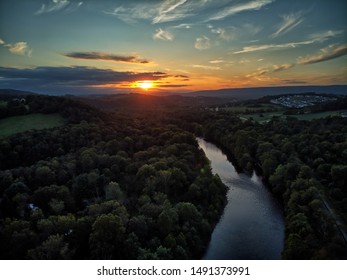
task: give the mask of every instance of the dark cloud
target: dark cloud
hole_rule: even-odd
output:
[[[180,78],[189,79],[189,76],[185,75],[176,75],[173,77],[177,78]]]
[[[288,84],[307,84],[307,83],[306,81],[298,80],[292,80],[286,79],[288,80],[282,80],[283,83]]]
[[[107,84],[112,84],[116,85],[126,82],[133,82],[141,80],[160,80],[169,77],[168,73],[158,72],[146,72],[142,73],[132,72],[119,72],[106,69],[101,69],[77,66],[73,67],[40,67],[28,69],[24,69],[0,67],[0,87],[3,88],[31,89],[31,90],[46,89],[68,89],[80,87],[81,88],[87,88],[91,86],[101,86]]]
[[[115,54],[111,54],[102,52],[72,52],[64,55],[67,57],[78,59],[97,60],[109,60],[115,62],[137,63],[145,64],[150,62],[149,61],[149,60],[141,58],[137,56],[124,56]]]
[[[163,85],[157,85],[157,87],[162,88],[177,88],[190,86],[192,85],[184,84],[167,84]]]

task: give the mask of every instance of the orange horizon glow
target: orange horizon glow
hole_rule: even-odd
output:
[[[154,82],[150,80],[145,80],[141,81],[137,81],[133,83],[132,83],[131,87],[134,88],[140,88],[146,91],[150,89],[154,88]]]

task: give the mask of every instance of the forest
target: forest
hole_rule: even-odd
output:
[[[260,124],[252,120],[241,120],[235,112],[226,110],[210,110],[203,107],[182,105],[165,107],[141,105],[141,99],[136,99],[136,109],[129,110],[131,102],[125,107],[120,106],[115,109],[100,110],[83,101],[65,97],[53,97],[38,95],[28,95],[24,104],[17,102],[8,102],[0,117],[38,113],[45,114],[60,114],[65,120],[65,125],[41,130],[31,130],[0,139],[0,259],[200,259],[205,252],[213,230],[221,215],[226,202],[226,188],[217,175],[212,175],[208,160],[199,148],[195,136],[201,136],[218,145],[228,152],[234,163],[242,171],[250,174],[255,170],[262,175],[265,183],[282,204],[285,217],[285,238],[282,259],[347,259],[346,243],[325,205],[328,200],[345,225],[347,218],[347,162],[346,118],[332,117],[304,122],[291,116],[284,118],[273,117],[269,122]]]
[[[29,131],[0,140],[1,231],[0,253],[2,259],[191,259],[200,258],[206,249],[211,233],[224,208],[226,188],[217,176],[211,174],[208,160],[198,146],[193,134],[171,124],[159,121],[152,116],[128,117],[124,115],[103,113],[88,106],[66,98],[39,96],[28,96],[26,102],[31,113],[59,113],[66,118],[66,125],[50,129]]]

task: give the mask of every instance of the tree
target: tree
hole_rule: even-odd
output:
[[[177,226],[178,219],[178,215],[175,209],[173,208],[169,208],[171,209],[166,209],[161,212],[158,218],[158,226],[159,230],[163,237],[164,236],[165,236],[174,230]]]
[[[55,174],[54,173],[48,166],[38,166],[35,171],[35,175],[36,183],[40,186],[46,186],[51,184],[54,183],[55,178]]]
[[[346,192],[347,190],[347,165],[333,165],[331,169],[331,174],[333,182],[343,191]]]
[[[2,236],[0,244],[0,253],[1,259],[25,259],[27,256],[27,251],[35,246],[36,241],[37,237],[33,230],[32,230],[28,221],[21,220],[15,219],[9,219],[7,218],[4,223],[4,227],[2,231]]]
[[[110,182],[109,184],[105,186],[105,199],[108,200],[119,200],[123,199],[124,195],[118,183],[116,182]]]
[[[98,217],[95,221],[92,227],[92,230],[89,241],[91,250],[91,257],[95,259],[117,259],[122,258],[123,250],[123,240],[125,236],[125,228],[119,216],[112,214],[103,214]]]
[[[28,255],[29,259],[44,260],[55,260],[70,259],[72,258],[74,253],[73,251],[69,249],[68,243],[64,242],[64,239],[62,235],[53,235],[49,236],[47,240],[45,241],[39,246],[34,249],[29,250]]]

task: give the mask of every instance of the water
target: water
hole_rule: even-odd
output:
[[[211,162],[212,172],[218,174],[223,182],[228,188],[227,198],[228,202],[221,218],[214,230],[206,253],[203,259],[240,259],[244,260],[259,259],[280,259],[283,248],[284,232],[284,227],[283,214],[280,206],[276,200],[268,190],[262,183],[261,178],[254,173],[251,178],[244,174],[237,173],[234,167],[220,149],[200,138],[197,138],[199,145],[203,150]]]

